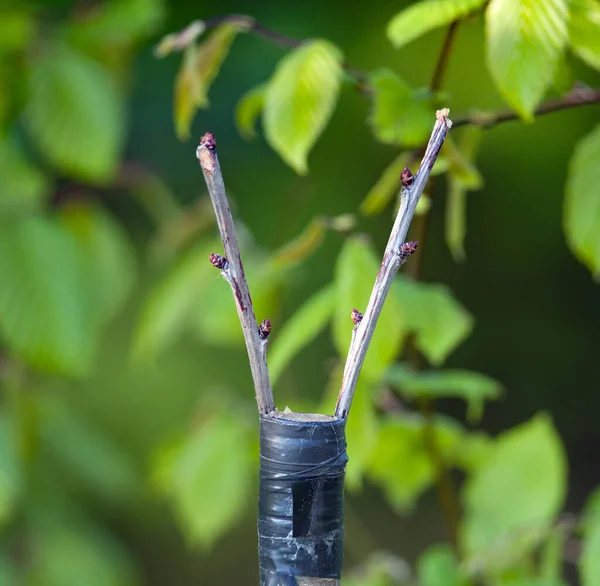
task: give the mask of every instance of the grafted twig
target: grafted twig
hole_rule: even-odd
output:
[[[270,333],[270,322],[266,320],[258,327],[243,267],[233,220],[226,196],[224,183],[216,151],[216,143],[213,135],[207,132],[202,138],[196,154],[203,172],[215,213],[225,252],[226,258],[212,255],[210,259],[214,266],[221,269],[222,274],[231,286],[238,314],[242,327],[254,383],[259,413],[267,414],[274,410],[273,394],[266,360],[267,326]]]
[[[383,260],[369,302],[362,319],[355,329],[345,366],[341,389],[339,394],[335,412],[336,417],[346,418],[349,412],[360,372],[379,317],[394,277],[406,258],[402,246],[419,200],[451,124],[448,117],[449,109],[443,109],[436,113],[436,122],[419,169],[414,178],[408,173],[404,173],[400,206],[384,255]]]

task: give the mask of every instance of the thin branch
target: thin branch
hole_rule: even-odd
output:
[[[259,412],[265,414],[274,410],[274,402],[270,379],[266,361],[266,346],[268,333],[263,330],[267,321],[270,332],[270,323],[267,319],[261,325],[260,331],[256,320],[240,254],[235,228],[226,195],[224,183],[216,151],[216,143],[213,135],[207,132],[202,138],[196,152],[209,192],[214,209],[226,256],[222,261],[215,261],[211,257],[211,262],[222,269],[222,274],[231,286],[243,332],[253,378]],[[205,311],[212,311],[209,307]]]
[[[459,21],[453,21],[448,27],[436,66],[430,86],[431,92],[436,92],[441,89],[449,61],[449,59],[459,23]]]
[[[600,89],[581,87],[577,87],[564,96],[546,101],[539,106],[535,111],[535,115],[538,116],[576,107],[600,103]],[[511,110],[505,110],[493,113],[476,112],[453,121],[453,126],[456,127],[468,125],[476,125],[488,128],[504,122],[520,120],[520,116],[515,112]]]
[[[402,189],[400,207],[384,255],[383,259],[364,317],[357,326],[347,357],[342,383],[335,412],[336,417],[347,418],[350,409],[360,372],[379,317],[393,280],[400,266],[406,258],[402,256],[401,249],[417,205],[448,131],[452,123],[448,118],[449,110],[444,108],[436,113],[436,122],[419,170],[410,182],[406,181]]]

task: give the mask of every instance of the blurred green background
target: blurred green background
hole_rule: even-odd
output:
[[[221,164],[234,212],[264,255],[273,252],[301,233],[316,215],[333,216],[354,212],[398,150],[376,142],[367,123],[369,99],[346,84],[333,117],[309,157],[310,174],[300,177],[283,162],[261,137],[248,143],[237,134],[232,113],[242,93],[269,78],[285,51],[251,34],[238,36],[209,94],[211,107],[195,116],[189,142],[176,139],[173,121],[173,87],[181,57],[154,58],[153,47],[164,34],[181,29],[196,19],[232,13],[247,13],[270,28],[294,38],[326,38],[340,47],[351,64],[368,71],[384,65],[397,72],[414,88],[428,85],[445,31],[437,30],[396,51],[385,36],[386,23],[409,2],[212,2],[106,1],[135,6],[98,31],[67,32],[102,8],[103,1],[57,1],[17,2],[0,7],[0,116],[3,139],[17,142],[48,182],[41,199],[31,207],[2,203],[2,255],[18,246],[7,239],[18,217],[59,213],[78,231],[101,206],[120,235],[105,232],[121,259],[111,264],[111,283],[91,285],[89,302],[119,307],[91,332],[89,365],[72,374],[59,369],[31,367],[9,340],[0,344],[3,422],[19,428],[20,480],[11,481],[9,457],[0,450],[0,548],[3,567],[0,584],[180,584],[256,584],[256,476],[244,483],[238,519],[208,548],[187,540],[185,525],[156,488],[156,451],[202,420],[220,403],[242,411],[249,438],[257,435],[252,384],[244,347],[215,343],[208,328],[188,328],[150,360],[134,361],[131,349],[145,298],[190,244],[178,242],[186,226],[206,225],[200,237],[192,233],[191,242],[216,236],[210,208],[193,207],[207,192],[194,154],[198,137],[208,130],[216,134]],[[565,511],[579,511],[591,490],[600,483],[598,418],[600,379],[600,293],[589,272],[567,249],[562,226],[563,196],[569,158],[577,141],[600,119],[599,105],[542,116],[531,125],[514,121],[486,131],[477,163],[486,186],[468,197],[466,263],[454,263],[444,241],[443,189],[434,199],[424,250],[422,280],[447,284],[476,320],[473,332],[449,358],[446,366],[480,371],[498,380],[507,389],[502,400],[487,407],[481,427],[492,434],[525,421],[541,410],[550,413],[566,448],[569,465],[569,489]],[[120,158],[113,178],[92,177],[51,159],[52,141],[35,140],[46,126],[59,142],[63,116],[69,116],[69,82],[62,90],[65,98],[31,113],[31,84],[40,60],[53,58],[49,45],[60,34],[117,79],[122,115]],[[347,495],[345,568],[357,566],[376,550],[388,550],[412,563],[428,545],[448,539],[433,487],[427,490],[410,514],[399,515],[368,480],[362,490]],[[460,26],[444,84],[452,118],[473,109],[496,110],[505,107],[484,64],[482,17],[475,17]],[[268,304],[274,334],[308,297],[331,281],[346,234],[330,230],[320,248],[287,274]],[[321,402],[337,355],[327,330],[296,357],[275,386],[277,407],[313,408]],[[392,206],[378,217],[359,217],[355,232],[366,234],[380,255],[392,224]],[[16,297],[32,297],[0,273],[0,303],[12,313],[12,328],[25,328],[27,309],[10,309]],[[94,156],[94,139],[107,120],[78,117],[79,134],[70,138],[74,150]],[[74,307],[58,288],[35,280],[35,303],[44,304],[46,293],[63,299],[65,315]],[[600,75],[573,61],[576,78],[598,87]],[[222,462],[214,456],[198,487],[200,499]],[[464,420],[464,408],[457,400],[440,401],[439,410]],[[7,158],[0,165],[0,183],[5,187],[15,163]],[[210,315],[216,308],[199,293],[197,312]],[[223,282],[218,294],[233,307],[229,289]],[[23,582],[22,569],[38,568]],[[15,260],[2,260],[1,267],[14,266]],[[2,493],[3,476],[11,489]]]

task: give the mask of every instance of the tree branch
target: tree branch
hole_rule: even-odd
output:
[[[448,27],[436,66],[430,86],[432,93],[439,91],[442,86],[445,73],[447,68],[452,47],[458,27],[459,21],[453,21]]]
[[[538,116],[576,107],[600,103],[600,89],[581,87],[575,87],[572,91],[562,97],[549,100],[541,104],[535,111],[535,115]],[[476,125],[488,128],[504,122],[520,120],[520,116],[512,110],[505,110],[493,113],[476,112],[453,121],[453,126],[458,127],[468,125]]]
[[[415,176],[403,181],[400,208],[387,244],[382,263],[367,308],[361,321],[356,327],[347,358],[341,387],[335,411],[336,417],[347,418],[360,372],[379,317],[394,277],[405,258],[401,252],[402,246],[417,205],[448,131],[452,123],[448,118],[449,110],[444,108],[436,113],[436,122],[419,169]]]
[[[274,410],[274,402],[270,379],[266,361],[266,349],[267,337],[270,330],[270,322],[266,319],[259,329],[255,316],[248,286],[243,267],[233,220],[226,196],[224,183],[216,151],[216,143],[213,135],[207,132],[202,138],[196,152],[209,192],[215,213],[225,252],[226,258],[211,254],[211,262],[222,271],[222,274],[231,286],[243,332],[253,378],[259,413],[267,414]],[[211,311],[210,307],[205,311]]]

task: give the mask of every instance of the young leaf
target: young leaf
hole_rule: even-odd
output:
[[[429,547],[425,553],[420,556],[417,566],[417,573],[419,580],[420,586],[464,586],[469,583],[461,573],[456,555],[451,546],[442,544]]]
[[[179,446],[158,454],[156,464],[160,466],[161,488],[171,502],[180,525],[191,542],[208,549],[229,527],[239,520],[240,513],[246,505],[250,494],[251,468],[250,444],[244,430],[245,426],[230,413],[214,414],[189,434]]]
[[[534,547],[561,509],[566,492],[567,464],[563,445],[549,417],[545,415],[538,415],[529,421],[500,435],[491,451],[489,460],[481,465],[468,479],[464,494],[465,514],[461,535],[463,548],[468,556],[484,558],[488,569],[505,567],[519,559]]]
[[[568,40],[568,0],[491,0],[486,12],[487,64],[494,80],[503,96],[524,120],[532,122],[535,108],[552,83],[555,72]]]
[[[391,200],[399,191],[401,183],[400,179],[400,175],[402,171],[408,164],[410,157],[410,153],[406,152],[401,152],[384,171],[376,183],[371,189],[361,204],[360,209],[361,213],[368,216],[380,213],[388,204]]]
[[[330,119],[337,101],[342,79],[342,55],[338,48],[325,40],[313,40],[303,44],[282,59],[268,84],[265,96],[263,120],[266,139],[273,149],[300,175],[308,173],[307,156]]]
[[[26,213],[40,209],[49,190],[48,180],[42,172],[30,162],[19,146],[13,141],[4,136],[0,141],[0,177],[2,177],[2,184],[0,188],[0,216],[9,215],[15,213]]]
[[[393,294],[405,310],[406,329],[415,333],[415,343],[433,365],[438,366],[442,364],[450,353],[469,335],[473,327],[473,317],[453,296],[449,289],[442,285],[428,284],[411,281],[405,278],[398,278],[392,288]]]
[[[571,0],[570,5],[571,14],[569,24],[569,30],[570,44],[573,52],[590,66],[596,69],[600,70],[600,3],[595,0]]]
[[[285,368],[297,353],[305,346],[310,343],[327,324],[335,310],[336,300],[335,296],[336,292],[335,287],[329,285],[308,299],[284,325],[280,332],[276,334],[269,350],[269,366],[272,382],[275,383]]]
[[[484,401],[498,399],[503,391],[502,386],[497,381],[479,373],[465,370],[437,370],[418,372],[413,371],[402,364],[395,364],[386,371],[384,380],[401,391],[405,396],[420,398],[460,397],[468,402],[470,419],[480,419]]]
[[[112,318],[127,298],[133,284],[135,273],[135,263],[134,252],[125,232],[115,219],[99,206],[75,204],[61,208],[59,219],[77,241],[77,246],[83,261],[82,265],[88,288],[87,297],[100,326]]]
[[[600,125],[580,141],[571,158],[565,196],[564,213],[564,228],[568,245],[579,260],[585,264],[596,276],[600,274],[600,167],[597,163],[600,159]]]
[[[0,273],[2,277],[2,286],[0,290],[0,330],[7,345],[22,359],[30,365],[45,371],[76,376],[84,374],[90,365],[96,339],[93,318],[86,296],[87,292],[83,280],[79,254],[76,243],[72,236],[55,221],[37,217],[2,226],[0,233]]]
[[[92,182],[106,182],[114,176],[123,144],[125,115],[122,99],[109,73],[95,61],[61,45],[51,47],[32,62],[30,84],[25,114],[26,124],[37,145],[47,159],[59,170],[81,179]]]
[[[380,264],[371,247],[361,238],[355,237],[348,239],[338,258],[335,271],[336,307],[333,324],[333,335],[337,351],[342,357],[347,354],[352,335],[353,325],[351,318],[352,308],[365,311]],[[363,372],[368,378],[375,379],[393,362],[399,351],[405,331],[405,313],[397,299],[391,294],[387,299],[364,361]]]
[[[241,136],[247,140],[255,139],[256,135],[255,124],[256,120],[263,110],[266,90],[267,90],[267,83],[255,87],[244,94],[237,104],[235,112],[235,119],[236,125]]]
[[[424,99],[391,70],[381,68],[372,73],[370,77],[370,85],[373,90],[373,105],[369,120],[375,136],[380,141],[387,144],[396,144],[405,147],[418,147],[425,143],[430,132],[431,120],[435,109],[429,101]]]
[[[177,136],[182,140],[188,139],[190,134],[190,128],[193,117],[198,108],[205,109],[209,107],[208,92],[219,71],[222,64],[227,56],[230,47],[237,34],[243,30],[239,24],[232,24],[226,23],[217,27],[208,39],[196,45],[191,45],[186,48],[181,67],[178,73],[175,85],[174,112],[176,131]]]
[[[15,434],[11,420],[4,414],[0,416],[0,528],[11,519],[15,507],[21,492],[22,484],[19,456],[15,439]]]
[[[450,24],[483,6],[487,0],[424,0],[413,4],[394,16],[388,25],[387,35],[395,48],[400,48],[417,38],[437,28]]]

